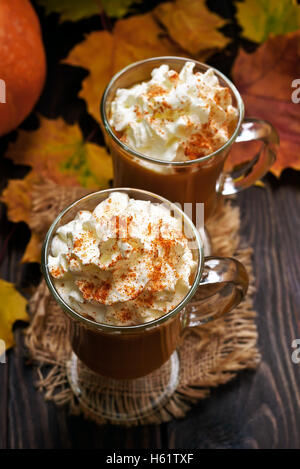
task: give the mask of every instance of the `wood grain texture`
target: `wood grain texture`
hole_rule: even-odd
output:
[[[50,449],[55,448],[75,448],[79,449],[98,448],[142,448],[147,447],[160,448],[160,427],[136,428],[131,430],[119,429],[112,426],[101,427],[80,417],[70,416],[66,408],[57,408],[54,403],[45,401],[44,395],[36,390],[34,386],[36,374],[33,368],[25,365],[25,355],[22,348],[21,330],[17,332],[18,345],[9,356],[9,387],[8,418],[7,447],[16,449],[27,448],[33,449],[38,448]]]
[[[299,282],[300,276],[299,247],[300,175],[287,170],[279,183],[269,176],[266,189],[252,188],[238,196],[238,203],[241,209],[242,226],[241,230],[245,241],[254,248],[254,266],[256,281],[255,307],[258,312],[259,345],[262,356],[262,363],[257,371],[241,373],[236,380],[214,391],[211,398],[196,405],[186,420],[169,423],[168,436],[170,448],[188,447],[197,448],[300,448],[300,365],[293,364],[291,357],[293,350],[291,346],[293,339],[300,337],[300,295]]]
[[[286,170],[279,182],[272,176],[267,177],[267,189],[252,188],[239,195],[237,199],[242,215],[242,231],[245,242],[254,248],[254,264],[256,283],[255,307],[258,312],[259,344],[262,355],[262,363],[256,372],[243,372],[232,382],[213,391],[211,397],[196,404],[185,418],[161,425],[127,429],[110,426],[100,427],[80,417],[70,416],[65,408],[58,408],[51,402],[46,402],[43,395],[35,389],[36,372],[32,366],[26,365],[26,358],[22,344],[22,325],[16,325],[17,347],[7,353],[8,364],[0,365],[0,448],[105,448],[109,449],[140,448],[300,448],[300,365],[293,364],[291,360],[293,338],[300,338],[300,264],[299,260],[300,206],[300,174]],[[39,8],[47,52],[48,72],[46,87],[36,109],[48,118],[61,116],[69,123],[79,122],[85,137],[103,145],[103,138],[97,124],[86,112],[85,102],[76,98],[86,71],[59,64],[59,60],[65,57],[70,49],[89,31],[99,29],[99,20],[95,18],[74,24],[68,22],[59,25],[57,15],[44,16]],[[39,265],[21,266],[19,262],[29,237],[29,231],[25,224],[14,225],[7,220],[5,207],[0,206],[0,252],[3,247],[6,254],[0,260],[0,277],[15,283],[24,294],[30,294],[32,284],[36,284],[40,276]],[[23,177],[28,168],[16,166],[2,157],[7,143],[15,138],[17,133],[13,133],[0,140],[0,190],[6,185],[9,178]],[[228,74],[237,48],[237,27],[234,18],[227,29],[233,40],[232,49],[212,58],[212,64]],[[233,17],[234,9],[230,1],[220,3],[208,0],[214,12],[221,8],[225,17]],[[28,129],[36,127],[38,120],[36,115],[32,114],[21,127]]]
[[[110,426],[98,427],[80,417],[70,417],[65,409],[59,409],[52,403],[45,402],[44,397],[34,389],[35,370],[25,364],[26,359],[22,347],[22,332],[19,326],[16,335],[18,346],[8,353],[8,364],[0,366],[0,395],[1,399],[0,416],[1,427],[0,440],[1,447],[20,448],[218,448],[300,448],[300,365],[293,364],[291,358],[293,339],[300,338],[299,245],[300,175],[288,170],[279,183],[269,176],[266,189],[253,188],[239,195],[238,200],[242,216],[242,231],[244,242],[254,247],[254,264],[256,283],[255,307],[258,312],[259,344],[262,355],[262,362],[257,372],[243,372],[232,382],[213,391],[211,398],[201,402],[193,408],[185,419],[158,426],[124,429]],[[1,275],[26,289],[30,276],[35,277],[28,268],[19,266],[22,250],[28,236],[26,226],[20,225],[9,241],[5,258],[1,266]],[[12,226],[3,215],[1,224],[2,240],[11,230]]]

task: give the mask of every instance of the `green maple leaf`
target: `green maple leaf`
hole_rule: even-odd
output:
[[[130,12],[132,8],[132,4],[142,3],[141,2],[141,0],[101,0],[101,4],[106,14],[110,17],[120,18],[124,16]]]
[[[279,35],[288,33],[299,29],[300,5],[297,5],[295,0],[244,0],[246,1],[236,3],[237,11],[237,18],[241,27],[243,28],[243,36],[255,42],[262,43],[271,35]]]
[[[77,21],[101,13],[103,10],[108,16],[118,18],[122,17],[130,11],[133,3],[138,3],[142,0],[38,0],[38,3],[44,7],[47,15],[54,12],[60,14],[60,21]]]

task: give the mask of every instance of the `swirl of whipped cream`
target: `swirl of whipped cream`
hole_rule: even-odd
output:
[[[99,322],[117,325],[132,325],[147,322],[162,316],[175,307],[189,291],[193,274],[196,264],[186,238],[182,232],[179,220],[172,216],[166,207],[146,201],[132,199],[126,194],[114,191],[110,196],[99,204],[93,211],[79,211],[73,220],[58,228],[52,242],[48,265],[55,287],[60,295],[74,310]]]
[[[208,69],[205,73],[198,72],[193,73],[195,64],[187,61],[179,73],[169,69],[168,65],[162,65],[152,71],[150,80],[135,85],[128,89],[118,89],[111,105],[110,116],[110,124],[118,136],[125,144],[139,152],[151,157],[169,161],[183,161],[195,159],[209,154],[219,148],[227,142],[236,126],[238,113],[237,109],[232,106],[230,90],[226,87],[221,87],[212,69]]]

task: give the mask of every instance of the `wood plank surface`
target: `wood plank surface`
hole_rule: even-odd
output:
[[[226,447],[245,448],[300,448],[300,364],[294,364],[291,359],[292,350],[291,343],[296,338],[300,338],[300,291],[299,287],[300,271],[299,241],[300,223],[300,175],[287,170],[279,183],[269,176],[266,189],[254,188],[240,194],[238,200],[242,216],[242,235],[254,249],[254,266],[257,290],[254,304],[258,314],[259,346],[262,356],[262,363],[256,372],[242,372],[235,381],[215,390],[211,398],[196,405],[187,420],[171,422],[168,427],[168,440],[171,448],[185,447],[190,441],[192,448],[222,448]]]
[[[299,254],[300,212],[300,174],[287,170],[278,182],[272,175],[266,178],[267,185],[265,189],[254,187],[238,195],[237,202],[241,209],[243,238],[254,250],[254,266],[256,282],[255,308],[258,312],[259,344],[262,355],[262,362],[257,372],[243,371],[234,381],[213,391],[211,397],[194,405],[186,418],[161,425],[127,429],[110,426],[100,427],[80,417],[70,416],[65,408],[58,408],[55,404],[45,401],[44,396],[35,389],[36,372],[33,367],[27,364],[22,342],[22,330],[25,325],[16,324],[16,340],[18,345],[7,354],[7,364],[0,364],[0,448],[105,448],[109,449],[142,448],[300,448],[300,365],[293,364],[291,359],[293,339],[300,338],[300,258]],[[85,136],[96,142],[103,144],[103,138],[97,124],[86,112],[85,103],[76,96],[87,71],[59,64],[59,60],[65,57],[74,44],[82,40],[85,32],[99,29],[98,19],[85,20],[76,24],[66,23],[59,25],[57,15],[43,17],[42,10],[37,8],[42,19],[43,35],[47,50],[48,72],[46,87],[37,107],[38,112],[49,118],[61,116],[69,123],[79,122]],[[5,206],[0,207],[0,277],[15,283],[23,293],[29,295],[40,276],[39,265],[21,266],[20,260],[30,234],[25,224],[13,224],[7,220]],[[8,142],[16,137],[16,132],[0,140],[0,189],[4,188],[9,178],[21,178],[29,168],[18,167],[2,157]],[[219,55],[211,62],[228,74],[233,57]],[[23,123],[22,128],[32,128],[37,125],[37,117],[34,113]],[[233,12],[229,1],[223,12],[224,16],[231,16]],[[233,22],[232,37],[236,37],[236,27]],[[236,53],[238,43],[234,42],[232,54]]]
[[[124,429],[112,426],[100,427],[79,417],[68,416],[66,408],[59,409],[52,403],[46,403],[42,394],[37,392],[34,387],[35,373],[31,366],[26,366],[22,348],[21,327],[17,332],[18,347],[8,353],[8,364],[0,366],[0,395],[1,399],[0,416],[0,441],[2,447],[19,448],[192,448],[300,448],[300,365],[293,364],[291,358],[293,339],[300,337],[299,292],[299,216],[300,204],[299,175],[288,170],[279,184],[269,177],[266,189],[253,188],[239,195],[238,200],[242,215],[242,232],[244,237],[254,249],[254,263],[256,282],[255,308],[258,312],[259,344],[262,355],[262,363],[256,372],[241,372],[236,380],[213,391],[211,398],[196,404],[186,418],[158,426]],[[1,273],[9,280],[24,283],[20,276],[19,257],[14,243],[10,243]]]

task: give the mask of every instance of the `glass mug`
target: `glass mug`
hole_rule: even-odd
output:
[[[70,337],[73,354],[68,366],[70,385],[85,407],[92,407],[89,401],[89,393],[84,390],[85,382],[79,376],[84,376],[82,369],[88,369],[95,373],[95,382],[98,382],[100,396],[105,388],[105,399],[97,398],[97,410],[93,407],[93,411],[105,416],[111,420],[115,417],[120,420],[120,414],[116,417],[115,390],[120,381],[124,393],[124,381],[129,389],[140,387],[144,393],[151,381],[147,375],[153,373],[156,383],[167,377],[167,382],[159,383],[163,392],[155,394],[155,399],[151,400],[151,410],[161,404],[162,400],[173,393],[177,386],[179,374],[179,362],[176,350],[181,342],[183,332],[188,328],[198,326],[217,318],[230,311],[243,299],[248,287],[248,277],[244,266],[238,261],[232,258],[204,257],[201,237],[191,220],[178,206],[155,194],[138,189],[116,188],[92,193],[76,201],[68,207],[55,219],[46,236],[42,251],[42,271],[50,292],[65,313],[69,323]],[[54,285],[48,267],[48,259],[53,238],[58,228],[72,220],[79,210],[92,210],[114,191],[126,193],[129,197],[164,205],[174,217],[179,217],[183,224],[185,234],[197,265],[191,287],[187,294],[175,308],[159,318],[146,323],[132,326],[117,326],[99,323],[85,317],[74,310],[61,298]],[[132,405],[131,412],[122,412],[123,418],[127,420],[132,417]],[[150,410],[141,408],[142,404],[139,409],[139,415]],[[197,291],[197,301],[191,301]],[[164,366],[165,372],[160,374],[160,368]]]
[[[175,57],[156,57],[131,64],[115,75],[106,88],[102,97],[100,109],[102,128],[104,132],[105,140],[113,159],[115,187],[135,187],[157,193],[170,200],[179,203],[183,208],[185,203],[192,204],[194,224],[196,221],[196,203],[204,203],[204,213],[205,219],[209,218],[215,210],[219,196],[233,194],[250,186],[266,173],[275,160],[275,151],[279,136],[271,124],[263,120],[255,119],[244,119],[244,104],[238,91],[228,78],[214,68],[189,58]],[[120,140],[109,123],[110,106],[117,89],[130,87],[137,83],[150,80],[152,69],[166,63],[170,68],[179,72],[187,60],[195,63],[195,71],[205,72],[208,68],[213,68],[215,74],[218,78],[221,86],[228,87],[232,97],[232,103],[238,110],[238,117],[237,124],[230,138],[222,147],[210,154],[197,159],[182,162],[178,161],[168,162],[150,157],[133,150]],[[236,171],[229,173],[223,171],[225,162],[233,142],[249,142],[254,140],[262,142],[261,150]]]

